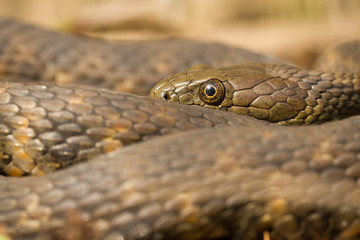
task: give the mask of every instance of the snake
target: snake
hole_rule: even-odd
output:
[[[110,43],[78,36],[63,35],[5,18],[0,20],[0,46],[0,115],[1,173],[9,177],[0,176],[0,224],[2,236],[11,239],[243,239],[360,239],[360,200],[359,177],[360,129],[358,117],[359,73],[340,73],[305,71],[258,54],[217,44],[195,42],[173,39],[148,42],[124,43]],[[164,76],[179,73],[158,83],[149,93],[154,99],[140,95],[150,90],[150,85]],[[229,64],[240,64],[246,61],[262,62],[225,67]],[[182,72],[187,66],[205,63]],[[301,124],[304,126],[282,126],[282,124]],[[334,119],[319,125],[306,125]],[[187,53],[185,47],[194,50]],[[148,78],[151,84],[144,84]]]
[[[212,108],[248,116],[281,124],[297,125],[319,123],[332,119],[338,119],[357,114],[359,110],[360,74],[348,72],[343,73],[315,71],[308,72],[289,65],[279,64],[250,63],[241,65],[219,68],[203,65],[192,67],[172,77],[163,80],[156,84],[150,93],[150,96],[167,101]]]

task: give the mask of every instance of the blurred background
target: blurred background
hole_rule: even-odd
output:
[[[137,40],[172,37],[181,37],[193,39],[200,41],[221,42],[231,46],[239,46],[250,50],[288,60],[304,67],[309,67],[320,52],[326,47],[341,41],[360,38],[360,0],[212,0],[30,0],[0,0],[0,16],[10,16],[58,31],[71,32],[79,32],[110,39]]]

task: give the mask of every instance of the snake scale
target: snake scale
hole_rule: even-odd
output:
[[[0,84],[0,114],[1,172],[6,175],[42,175],[44,172],[53,172],[43,176],[31,176],[20,178],[0,177],[0,224],[3,234],[13,239],[261,239],[360,239],[360,190],[359,186],[360,166],[360,128],[358,115],[318,125],[290,127],[277,125],[230,112],[239,112],[280,123],[308,123],[357,114],[360,76],[356,73],[333,73],[309,72],[285,65],[251,64],[217,69],[206,66],[194,67],[171,78],[170,92],[151,93],[166,100],[195,104],[228,111],[176,104],[103,89],[102,87],[143,94],[159,79],[199,63],[219,66],[247,61],[273,63],[278,61],[260,55],[215,44],[206,44],[177,40],[130,43],[107,43],[78,36],[65,36],[7,19],[0,19],[0,73],[3,79]],[[270,97],[279,101],[290,110],[290,116],[280,109],[275,111],[283,113],[281,118],[272,118],[275,104]],[[219,98],[213,86],[222,86],[224,91]],[[200,87],[210,80],[216,85]],[[246,79],[243,83],[234,82],[236,78]],[[87,83],[96,87],[78,87]],[[238,95],[246,96],[243,101],[239,100]],[[90,158],[92,160],[70,166]],[[174,90],[178,83],[181,90]],[[67,167],[56,172],[52,170]]]

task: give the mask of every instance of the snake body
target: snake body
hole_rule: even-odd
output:
[[[248,117],[206,108],[169,103],[138,96],[87,87],[60,87],[49,84],[19,83],[14,80],[58,80],[56,76],[68,77],[80,85],[88,78],[98,84],[109,75],[96,75],[90,68],[100,69],[91,64],[87,77],[81,78],[77,67],[91,58],[86,53],[91,49],[99,64],[108,64],[112,61],[148,51],[137,47],[127,47],[74,37],[60,35],[2,18],[0,31],[5,31],[12,40],[2,40],[0,71],[9,81],[0,82],[0,133],[2,172],[11,175],[24,175],[39,174],[60,167],[68,168],[44,176],[20,178],[0,177],[0,224],[12,239],[261,239],[267,236],[273,239],[360,239],[360,192],[359,183],[360,171],[359,156],[360,152],[359,117],[355,116],[317,126],[288,127],[275,125]],[[337,117],[349,102],[357,109],[358,77],[353,74],[328,74],[326,80],[323,75],[304,71],[292,80],[285,80],[286,71],[292,68],[284,65],[270,65],[277,69],[284,69],[284,75],[271,76],[289,84],[295,93],[297,88],[308,106],[312,107],[307,98],[319,92],[314,101],[324,109],[331,105],[336,114],[327,114]],[[194,67],[185,77],[175,76],[182,81],[195,70],[200,83],[209,76],[208,67]],[[250,75],[258,77],[258,85],[269,79],[257,73],[267,65],[250,65]],[[198,45],[209,46],[212,51],[244,52],[219,45]],[[74,73],[68,68],[60,68],[68,55],[73,59]],[[301,78],[313,81],[310,87],[301,90]],[[238,73],[249,76],[249,64]],[[121,82],[111,83],[110,78],[103,84],[114,87]],[[91,161],[68,166],[96,155]],[[30,40],[44,36],[38,45]],[[16,33],[26,37],[28,41],[15,37]],[[136,62],[124,63],[120,63],[138,66]],[[321,105],[332,100],[335,104]],[[355,112],[344,110],[349,116]],[[217,71],[233,71],[226,68]],[[55,48],[50,47],[51,42],[55,43]],[[149,43],[153,47],[160,43]],[[135,144],[115,150],[131,143]],[[133,49],[125,55],[126,49]]]
[[[0,125],[1,133],[0,142],[2,146],[0,169],[3,174],[12,176],[39,175],[83,161],[100,154],[112,151],[126,145],[159,135],[163,135],[173,132],[203,127],[214,127],[221,124],[230,125],[245,124],[250,119],[239,119],[232,114],[224,115],[217,112],[210,112],[205,109],[200,111],[178,105],[165,105],[160,102],[155,102],[148,98],[105,90],[97,90],[93,88],[75,88],[5,82],[0,82],[1,94],[0,114],[2,121]]]
[[[154,41],[125,42],[111,43],[79,36],[64,35],[46,30],[5,18],[0,18],[0,71],[0,75],[12,81],[26,81],[38,82],[45,81],[60,84],[82,84],[129,92],[140,95],[147,95],[152,87],[160,80],[195,64],[207,64],[215,66],[225,66],[231,64],[237,64],[250,61],[255,62],[270,62],[274,63],[280,61],[242,49],[231,48],[220,44],[208,44],[178,39],[170,39]]]
[[[176,134],[148,141],[77,166],[42,177],[22,179],[3,179],[1,183],[1,220],[8,225],[10,235],[17,239],[33,239],[36,235],[41,239],[65,239],[68,232],[81,230],[81,237],[68,239],[181,239],[261,239],[264,232],[269,232],[271,239],[359,239],[360,227],[360,191],[359,187],[360,167],[358,159],[360,150],[359,117],[353,117],[346,120],[315,126],[292,128],[284,127],[248,126],[241,128],[213,128]]]

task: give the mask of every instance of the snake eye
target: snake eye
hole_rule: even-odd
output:
[[[225,94],[225,89],[223,85],[219,80],[215,79],[211,79],[206,82],[201,84],[200,86],[199,93],[200,99],[205,103],[209,105],[217,105],[223,101]]]

